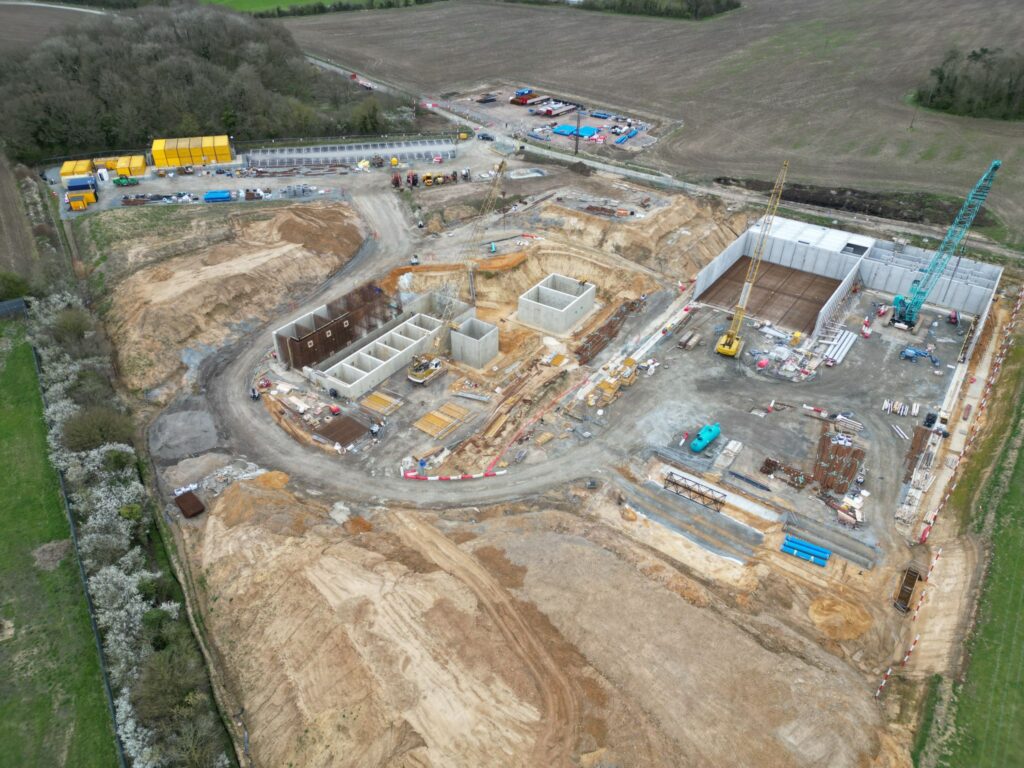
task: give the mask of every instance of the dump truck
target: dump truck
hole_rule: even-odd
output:
[[[909,612],[915,589],[918,581],[922,579],[922,571],[916,564],[912,564],[905,569],[900,585],[893,595],[893,603],[895,608],[903,613]]]

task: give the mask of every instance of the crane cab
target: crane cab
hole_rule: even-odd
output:
[[[724,356],[733,357],[738,356],[742,345],[740,337],[738,335],[727,332],[721,336],[716,346],[716,352]]]

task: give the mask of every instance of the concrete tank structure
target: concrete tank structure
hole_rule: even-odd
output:
[[[519,296],[518,305],[517,320],[521,323],[558,335],[565,335],[581,321],[594,307],[596,294],[596,286],[585,281],[576,280],[557,274],[552,274]]]
[[[451,331],[451,351],[454,359],[476,368],[483,368],[498,355],[499,347],[499,331],[496,325],[474,318],[468,318],[456,330]]]

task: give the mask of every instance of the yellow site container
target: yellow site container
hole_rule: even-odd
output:
[[[102,157],[98,158],[93,158],[93,164],[97,169],[104,168],[108,170],[116,170],[117,157]]]
[[[153,163],[156,167],[167,167],[166,148],[166,139],[158,139],[153,141],[151,148],[151,152]]]
[[[131,166],[131,156],[123,156],[118,159],[117,167],[116,169],[118,176],[124,177],[132,175]]]
[[[74,211],[85,211],[87,208],[87,203],[82,200],[69,200],[69,204],[70,208]]]
[[[189,141],[191,160],[193,164],[203,164],[203,141],[202,137],[191,137]]]
[[[83,175],[91,173],[94,169],[92,160],[80,160],[76,162],[75,169],[75,175]]]
[[[177,145],[178,141],[177,139],[166,139],[165,151],[167,167],[176,167],[180,165],[178,155]]]
[[[88,190],[90,191],[81,191],[68,193],[68,203],[77,201],[89,204],[95,203],[98,200],[94,191]]]
[[[202,150],[204,163],[212,163],[216,161],[216,155],[217,155],[213,136],[204,136],[202,139]]]
[[[60,175],[62,178],[76,175],[76,161],[70,160],[64,162],[61,166]]]
[[[145,174],[146,170],[146,163],[144,155],[134,155],[130,157],[130,163],[129,165],[132,176],[141,176]]]
[[[226,135],[213,136],[214,147],[216,154],[216,158],[217,162],[231,162],[233,158],[228,136]]]

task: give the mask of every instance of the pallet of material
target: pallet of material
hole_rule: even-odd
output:
[[[413,424],[417,428],[438,440],[448,435],[464,422],[469,415],[470,411],[449,401],[437,409],[426,414]]]
[[[399,409],[404,402],[397,398],[382,392],[372,392],[360,401],[360,405],[372,411],[385,416],[390,415]]]

